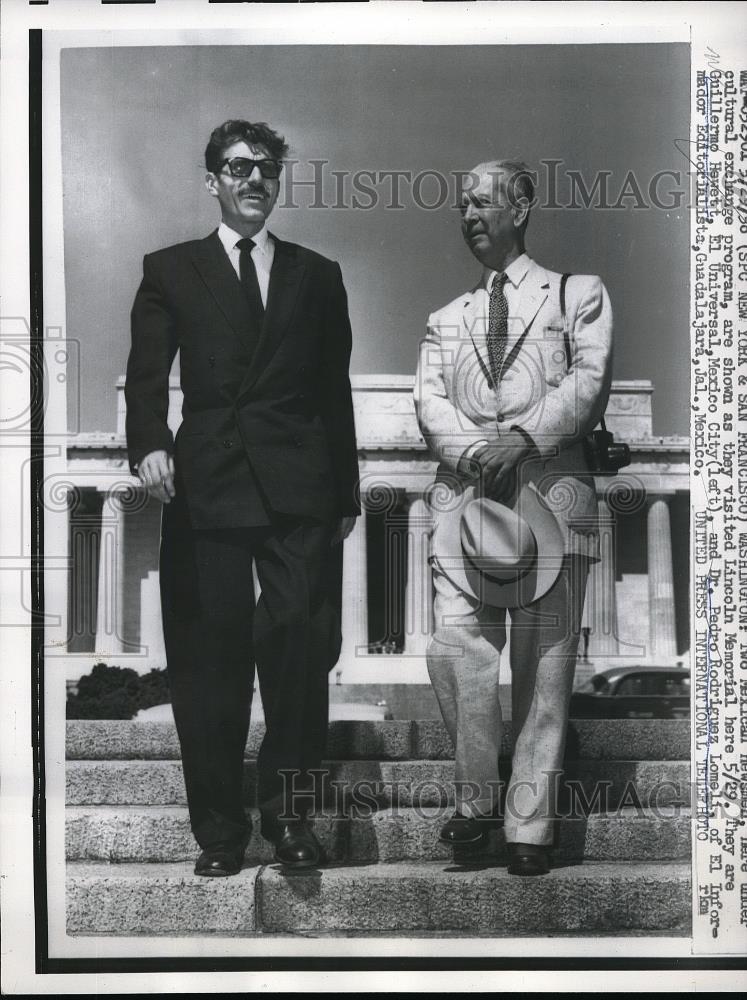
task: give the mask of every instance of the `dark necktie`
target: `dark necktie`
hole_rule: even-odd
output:
[[[239,266],[241,283],[248,302],[252,316],[256,324],[257,332],[261,328],[264,315],[264,308],[255,266],[251,253],[255,245],[254,241],[249,238],[242,238],[236,244],[240,250]]]
[[[504,291],[504,286],[508,278],[505,273],[495,276],[490,296],[487,344],[491,375],[494,388],[498,386],[505,354],[508,331],[508,304]]]

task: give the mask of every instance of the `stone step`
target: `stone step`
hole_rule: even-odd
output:
[[[198,851],[191,833],[187,810],[179,806],[151,807],[121,806],[117,808],[97,806],[93,807],[69,807],[66,812],[66,856],[69,861],[170,862],[194,860]],[[683,860],[690,857],[690,810],[637,811],[628,809],[617,812],[561,821],[554,857],[569,860]],[[444,808],[404,809],[398,807],[350,819],[321,815],[314,820],[314,828],[331,861],[362,861],[451,860],[453,851],[437,839],[440,829],[452,811]],[[260,834],[259,811],[251,810],[253,833],[245,855],[248,864],[267,864],[273,861],[273,849]],[[505,847],[501,831],[495,831],[486,854],[505,857]]]
[[[433,760],[374,761],[329,761],[326,802],[336,802],[339,808],[356,804],[369,809],[398,803],[402,807],[447,805],[453,798],[454,762]],[[579,803],[593,803],[598,794],[596,811],[615,809],[621,806],[665,806],[690,803],[690,767],[688,761],[628,761],[582,760],[567,762],[565,781]],[[169,760],[134,760],[120,761],[98,760],[73,760],[66,764],[66,800],[69,805],[179,805],[186,802],[181,762]],[[253,804],[257,764],[249,759],[245,764],[246,802]]]
[[[571,720],[567,741],[567,758],[573,759],[628,760],[687,760],[690,755],[690,730],[688,720],[636,719]],[[393,721],[341,721],[330,723],[327,755],[335,759],[382,760],[454,759],[453,746],[442,723],[437,720],[414,721],[397,720]],[[74,760],[180,759],[179,746],[173,722],[139,722],[108,720],[104,721],[71,721],[67,723],[67,758]],[[247,757],[255,757],[264,734],[264,726],[251,726],[247,746]],[[508,721],[501,753],[509,756],[512,743],[511,721]]]
[[[191,862],[164,864],[120,864],[73,862],[67,866],[67,932],[72,935],[189,935],[316,934],[458,932],[495,936],[608,933],[620,935],[642,932],[669,936],[690,934],[690,865],[679,863],[588,863],[555,868],[545,877],[529,879],[509,875],[503,866],[466,867],[451,863],[427,861],[333,866],[288,876],[279,866],[246,866],[237,877],[211,880],[194,876]]]
[[[187,808],[182,806],[105,806],[83,807],[76,806],[65,809],[65,848],[67,861],[80,860],[122,862],[150,862],[159,863],[194,860],[199,851],[191,832]],[[331,861],[344,860],[349,854],[350,824],[346,818],[337,816],[319,816],[315,821],[315,829]],[[247,864],[265,864],[273,862],[273,847],[261,836],[259,811],[253,808],[250,812],[252,823],[252,835],[246,851]]]
[[[581,818],[564,817],[558,824],[557,842],[552,854],[556,861],[672,861],[689,859],[691,854],[691,821],[689,808],[655,810],[622,809],[618,812],[594,814]],[[353,860],[369,860],[383,862],[428,860],[475,859],[474,853],[463,851],[454,856],[451,848],[439,841],[438,836],[442,825],[452,815],[451,810],[442,808],[406,809],[397,807],[379,811],[368,817],[350,820],[348,857]],[[490,834],[490,844],[480,855],[506,859],[503,830]]]

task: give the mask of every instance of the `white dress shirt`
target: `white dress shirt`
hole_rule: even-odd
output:
[[[256,244],[250,253],[255,266],[263,305],[266,309],[270,276],[275,250],[274,242],[270,237],[267,229],[265,225],[252,238]],[[218,234],[236,274],[240,279],[240,249],[235,245],[243,237],[221,221],[218,230]]]
[[[520,292],[520,286],[529,268],[531,260],[526,252],[511,262],[504,272],[508,280],[504,283],[504,294],[507,300],[509,320],[514,315]],[[493,285],[498,273],[491,269],[486,268],[483,277],[483,282],[489,298]],[[475,442],[466,449],[462,456],[463,461],[471,459],[478,450],[489,443],[486,439]]]
[[[510,263],[504,272],[508,280],[504,285],[504,293],[507,301],[509,321],[515,313],[515,307],[518,301],[520,286],[530,266],[530,259],[526,251]],[[484,284],[489,297],[498,272],[486,268],[484,274]]]

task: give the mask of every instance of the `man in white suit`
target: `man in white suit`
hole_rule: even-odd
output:
[[[457,811],[441,830],[441,839],[457,848],[482,846],[502,811],[511,874],[540,875],[549,870],[556,791],[564,753],[568,713],[589,562],[598,560],[597,500],[582,441],[604,414],[610,387],[612,315],[607,291],[597,275],[574,275],[561,284],[561,275],[541,267],[525,252],[525,236],[535,192],[529,169],[517,160],[479,164],[465,180],[461,201],[462,229],[467,246],[484,268],[479,284],[430,316],[415,383],[415,403],[421,432],[440,464],[430,501],[434,519],[431,553],[435,592],[433,634],[427,652],[429,673],[456,752]],[[498,759],[503,727],[498,692],[500,654],[506,643],[506,609],[478,599],[449,569],[455,513],[475,496],[485,496],[522,512],[519,499],[526,484],[532,485],[561,528],[561,567],[549,589],[532,603],[510,608],[510,657],[514,743],[511,778],[503,806],[497,807]]]

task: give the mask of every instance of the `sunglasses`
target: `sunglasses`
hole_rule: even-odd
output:
[[[222,171],[223,167],[227,165],[230,173],[234,177],[246,178],[250,176],[255,168],[259,168],[262,177],[266,179],[278,179],[283,165],[276,160],[268,159],[251,159],[243,157],[233,157],[224,161],[220,164],[218,172]]]

